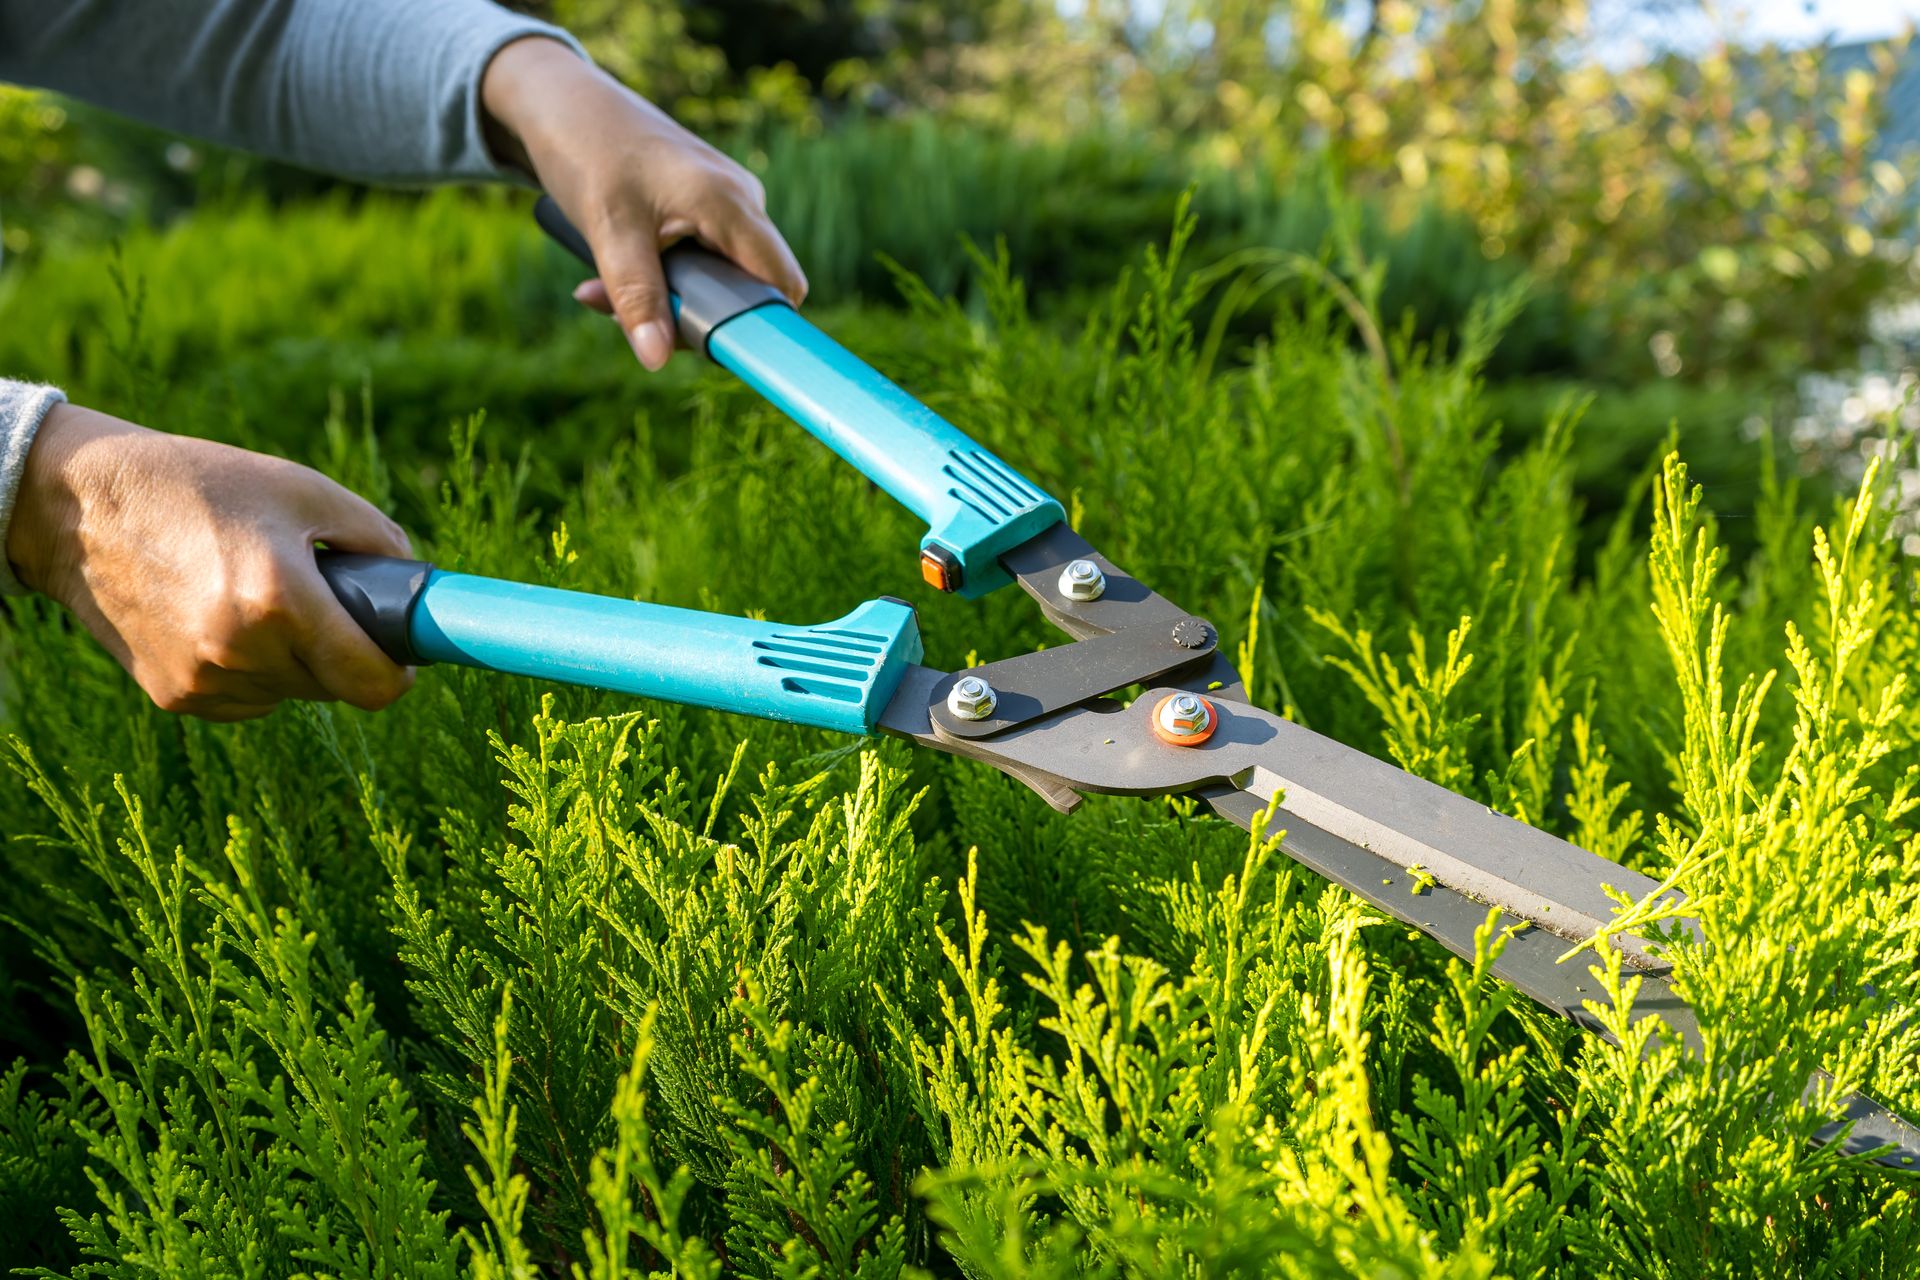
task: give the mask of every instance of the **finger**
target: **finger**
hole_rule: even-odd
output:
[[[612,301],[603,282],[596,277],[582,282],[574,291],[572,295],[576,301],[589,308],[610,316],[614,314]]]
[[[290,699],[306,701],[332,701],[336,698],[317,677],[290,652],[282,652],[269,662],[243,669],[222,668],[216,673],[222,697],[230,701],[265,704]]]
[[[344,610],[315,567],[303,573],[293,585],[296,625],[292,639],[293,657],[325,691],[325,695],[366,710],[381,710],[402,696],[413,684],[413,670],[391,660]]]
[[[651,227],[633,227],[604,239],[613,241],[604,248],[595,245],[596,260],[601,266],[600,276],[615,313],[640,363],[652,372],[663,367],[673,352],[675,336],[668,291],[655,232]]]
[[[733,217],[710,226],[701,237],[713,248],[756,277],[778,288],[794,306],[801,305],[808,292],[808,282],[796,258],[775,226],[763,211],[736,205]]]
[[[286,699],[332,701],[332,695],[290,651],[290,634],[297,625],[299,608],[286,587],[286,573],[275,567],[254,578],[228,602],[228,615],[206,620],[210,624],[188,652],[174,645],[170,660],[157,669],[142,669],[141,682],[161,708],[202,716],[207,705],[227,703],[269,706]],[[176,664],[183,655],[189,659],[184,669]]]
[[[321,575],[310,547],[290,551],[285,585],[291,619],[290,656],[329,696],[372,711],[389,705],[412,685],[412,671],[393,662],[347,613]],[[403,557],[411,556],[410,542],[400,528],[362,498],[318,476],[323,487],[308,495],[318,508],[311,538],[334,549]]]
[[[203,672],[183,680],[161,678],[157,682],[142,677],[140,685],[160,711],[214,721],[226,721],[250,718],[268,713],[281,699],[278,695],[246,689],[216,673]]]
[[[309,523],[311,540],[323,543],[332,550],[410,559],[413,554],[409,535],[394,521],[363,498],[328,478],[314,472],[309,474],[311,482],[303,494],[303,514]]]

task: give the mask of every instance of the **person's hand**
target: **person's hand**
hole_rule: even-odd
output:
[[[499,146],[520,157],[590,243],[601,276],[575,292],[578,300],[616,316],[641,363],[653,371],[666,364],[675,344],[675,332],[660,255],[664,246],[689,235],[783,292],[797,306],[804,298],[808,285],[794,256],[765,212],[765,190],[751,173],[685,129],[657,108],[553,39],[530,37],[510,43],[494,56],[482,81],[482,98]]]
[[[64,403],[48,413],[27,457],[5,550],[22,583],[67,605],[161,708],[218,721],[263,716],[283,699],[342,700],[370,710],[386,706],[409,688],[413,672],[393,663],[343,610],[317,569],[314,546],[403,557],[411,553],[406,533],[374,507],[324,476],[298,464],[215,443],[153,431]]]

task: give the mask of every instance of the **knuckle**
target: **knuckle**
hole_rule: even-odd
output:
[[[240,624],[246,628],[275,626],[286,623],[293,613],[290,584],[284,570],[274,565],[250,575],[239,584],[233,596],[233,604]]]
[[[711,201],[739,209],[747,216],[755,216],[765,206],[765,191],[759,180],[744,169],[733,173],[722,175],[708,188],[707,195]]]
[[[227,681],[227,674],[220,666],[197,660],[186,673],[174,681],[173,686],[186,701],[198,702],[218,696],[224,691]]]
[[[240,669],[244,664],[245,658],[231,631],[219,631],[202,636],[193,646],[192,653],[196,671],[219,671]]]
[[[394,703],[409,690],[413,682],[411,669],[394,667],[389,671],[370,673],[356,684],[346,700],[362,710],[378,711]]]
[[[666,293],[665,287],[650,280],[629,278],[610,288],[609,293],[617,312],[623,315],[646,316],[665,309]]]
[[[191,714],[199,704],[200,699],[194,694],[187,680],[161,678],[142,681],[142,687],[154,705],[162,711],[172,714]]]
[[[190,713],[192,706],[191,702],[183,695],[169,690],[157,692],[149,691],[149,696],[155,707],[164,712],[177,715]]]

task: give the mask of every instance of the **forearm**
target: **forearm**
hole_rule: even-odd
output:
[[[27,457],[43,420],[54,405],[64,402],[65,396],[54,388],[29,383],[0,379],[0,548],[7,546]],[[20,594],[24,590],[6,556],[0,554],[0,594]]]
[[[567,33],[481,0],[0,0],[0,79],[50,88],[150,123],[322,170],[382,181],[419,182],[514,176],[489,147],[480,90],[488,63],[502,47],[530,35],[557,39],[583,58]]]

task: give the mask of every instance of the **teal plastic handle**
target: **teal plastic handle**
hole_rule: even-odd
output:
[[[714,328],[707,340],[707,353],[930,525],[920,546],[940,548],[960,567],[958,593],[973,599],[1012,581],[997,557],[1065,518],[1060,503],[785,305],[764,305],[737,315]]]
[[[412,660],[454,663],[856,734],[868,734],[889,702],[907,665],[919,661],[923,651],[912,607],[891,599],[870,600],[842,618],[819,625],[796,627],[437,570],[430,572],[405,616]]]
[[[1065,518],[1061,504],[797,314],[779,294],[732,263],[697,246],[685,242],[664,254],[663,264],[682,337],[761,394],[928,524],[920,549],[945,564],[944,585],[971,599],[1011,582],[998,557]],[[534,215],[545,232],[591,268],[592,248],[550,197],[540,197]]]

